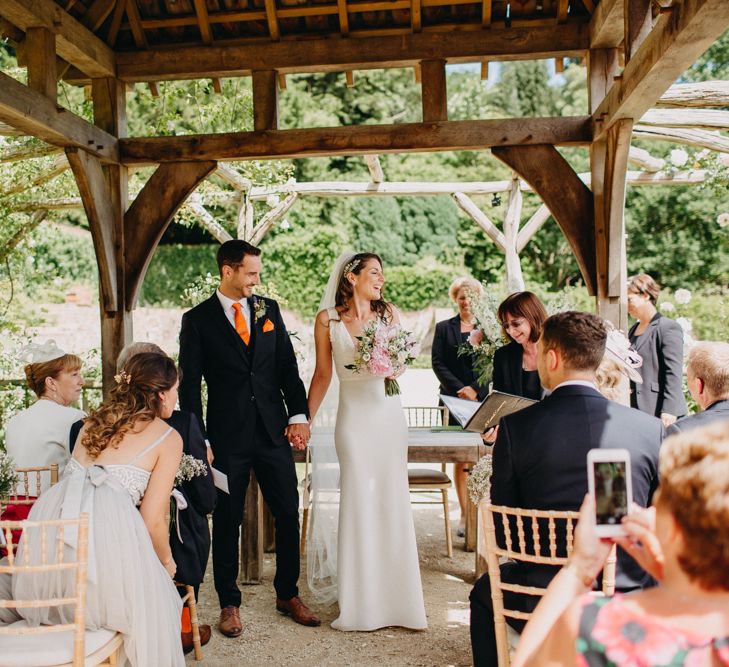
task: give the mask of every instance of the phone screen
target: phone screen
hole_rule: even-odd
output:
[[[593,463],[594,480],[595,486],[596,520],[598,525],[615,525],[620,524],[622,518],[628,514],[627,484],[626,477],[627,473],[625,461],[602,461]]]

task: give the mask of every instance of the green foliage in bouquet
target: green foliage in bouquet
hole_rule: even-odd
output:
[[[6,497],[15,491],[18,477],[15,471],[15,465],[11,457],[5,451],[0,451],[0,498]]]

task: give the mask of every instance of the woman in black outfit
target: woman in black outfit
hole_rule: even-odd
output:
[[[538,400],[542,398],[542,390],[537,370],[537,342],[541,333],[542,326],[547,317],[546,309],[534,293],[525,291],[512,294],[500,304],[497,315],[506,336],[511,341],[497,350],[494,355],[492,389],[494,390]]]
[[[683,364],[683,330],[677,322],[662,315],[656,308],[660,287],[649,274],[640,274],[629,278],[627,294],[629,314],[638,320],[629,331],[629,340],[644,362],[639,370],[643,379],[642,385],[631,382],[631,406],[660,418],[666,428],[688,412],[682,388]]]
[[[458,349],[461,344],[467,342],[469,336],[475,327],[475,321],[471,312],[468,298],[470,290],[479,296],[482,292],[482,286],[478,281],[467,277],[461,277],[454,280],[449,289],[449,295],[458,308],[458,316],[437,323],[432,346],[432,368],[440,383],[440,394],[455,396],[468,400],[478,401],[483,399],[487,393],[487,387],[478,384],[478,375],[473,366],[473,357],[468,354],[458,355]],[[464,536],[465,523],[467,464],[454,464],[454,480],[461,511],[461,516],[457,531],[459,538]],[[451,415],[449,425],[458,425]]]

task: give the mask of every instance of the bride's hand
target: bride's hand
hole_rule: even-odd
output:
[[[386,378],[386,379],[390,380],[394,380],[398,378],[405,372],[406,368],[404,365],[403,367],[398,370],[391,375]]]
[[[175,562],[171,555],[168,560],[163,563],[163,565],[171,578],[174,579],[177,569],[176,563]]]

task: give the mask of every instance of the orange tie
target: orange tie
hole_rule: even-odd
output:
[[[240,337],[246,345],[249,345],[250,335],[246,319],[242,312],[242,307],[240,303],[233,303],[234,315],[234,322],[235,328]]]

